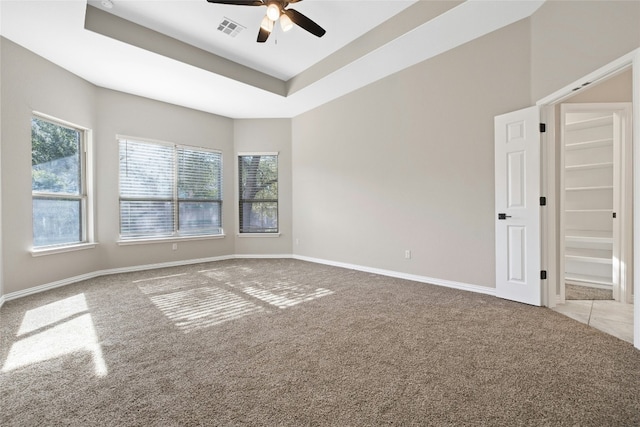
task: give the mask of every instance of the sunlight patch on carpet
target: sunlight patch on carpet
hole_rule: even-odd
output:
[[[282,309],[293,306],[300,303],[310,301],[325,296],[333,294],[333,291],[323,288],[315,288],[299,284],[289,281],[276,281],[268,283],[264,283],[259,281],[252,281],[248,282],[242,282],[235,284],[228,284],[231,286],[238,289],[247,294]]]
[[[135,280],[131,283],[139,283],[149,281],[155,281],[160,279],[164,279],[178,277],[186,275],[188,273],[178,273],[180,274],[176,274],[163,276],[148,278],[143,279]]]
[[[143,294],[147,295],[157,293],[164,293],[176,291],[191,285],[183,279],[186,273],[166,276],[150,279],[154,281],[147,283],[142,283],[147,281],[143,279],[143,280],[134,281],[133,283],[139,283],[138,288]]]
[[[94,364],[94,371],[97,376],[106,376],[107,368],[91,316],[83,293],[27,311],[19,330],[17,336],[26,336],[12,345],[2,371],[6,372],[33,364],[80,352],[89,352],[92,356]]]
[[[228,266],[226,267],[218,267],[211,269],[199,270],[198,273],[203,274],[207,277],[216,280],[225,282],[235,277],[253,273],[253,268],[246,266]]]
[[[215,288],[205,287],[152,296],[150,298],[156,307],[180,329],[185,332],[189,332],[216,325],[256,313],[264,311],[263,308],[230,292]]]

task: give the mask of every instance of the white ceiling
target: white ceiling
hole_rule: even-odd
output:
[[[108,12],[125,20],[116,21],[118,31],[134,35],[129,40],[120,39],[120,34],[85,30],[86,0],[0,0],[0,34],[96,85],[233,118],[293,117],[372,82],[528,16],[540,7],[545,0],[506,1],[470,0],[462,3],[406,0],[306,0],[288,6],[303,13],[328,31],[323,38],[318,38],[297,27],[285,34],[277,27],[265,44],[254,41],[266,8],[211,4],[203,0],[112,0],[114,5]],[[234,38],[217,31],[218,23],[226,17],[246,27]],[[225,68],[224,58],[247,67]],[[196,60],[185,60],[185,51],[195,52]],[[175,43],[143,27],[181,41]],[[136,34],[145,42],[129,42]],[[89,4],[106,11],[99,2]],[[276,90],[265,89],[268,85],[276,86]],[[158,49],[149,48],[155,41]],[[269,85],[255,84],[266,80]]]
[[[105,9],[100,0],[88,0],[90,4],[118,16],[282,80],[288,80],[337,50],[364,34],[415,2],[416,0],[377,1],[355,0],[303,0],[288,7],[304,14],[328,31],[321,39],[296,26],[285,34],[277,24],[266,43],[257,43],[256,39],[261,21],[266,12],[266,7],[255,7],[215,4],[202,0],[169,0],[147,1],[113,0],[113,8]],[[245,28],[233,38],[216,29],[226,17]]]

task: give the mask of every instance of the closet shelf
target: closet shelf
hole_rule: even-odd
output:
[[[599,260],[604,259],[611,260],[613,255],[612,247],[607,248],[585,247],[577,247],[567,246],[565,249],[565,255],[570,256],[589,259],[593,258],[597,259],[599,263],[603,264],[604,262],[599,262]]]
[[[613,168],[613,162],[601,162],[603,163],[584,164],[567,166],[565,167],[566,171],[588,170],[591,169],[609,168]]]
[[[560,193],[562,208],[561,233],[565,237],[561,241],[561,254],[562,274],[566,282],[611,289],[614,276],[614,255],[616,240],[612,229],[614,224],[611,213],[615,211],[613,200],[617,184],[615,171],[618,166],[618,158],[614,152],[618,144],[617,121],[612,110],[601,108],[590,110],[567,106],[562,117],[564,124],[562,132],[561,156],[564,160],[561,168]]]
[[[613,116],[611,113],[610,115],[599,117],[568,123],[567,122],[565,126],[565,130],[569,131],[580,130],[584,129],[597,127],[611,125],[613,124]]]
[[[613,244],[613,238],[601,238],[595,237],[573,236],[566,236],[565,239],[565,243],[580,243],[595,244],[606,245],[612,248]]]
[[[586,187],[568,187],[564,190],[569,191],[585,191],[602,190],[606,190],[613,189],[613,186],[588,186]]]
[[[613,243],[612,231],[583,230],[566,230],[565,237],[565,241],[582,242],[605,243]]]
[[[566,150],[576,150],[592,148],[605,147],[613,145],[613,138],[608,138],[606,139],[601,139],[589,141],[578,142],[576,143],[566,144],[565,147]]]
[[[565,281],[570,282],[568,281],[574,282],[589,283],[609,286],[613,286],[612,280],[609,278],[597,276],[585,275],[574,274],[570,274],[565,277]]]
[[[565,260],[568,261],[584,262],[588,263],[603,264],[612,264],[612,257],[606,258],[594,257],[590,256],[570,255],[565,255]]]

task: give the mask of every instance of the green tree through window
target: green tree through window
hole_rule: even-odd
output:
[[[238,155],[239,175],[239,233],[278,233],[278,156],[273,154],[258,154],[254,155]]]
[[[31,122],[33,226],[33,247],[74,244],[87,240],[84,228],[86,207],[86,195],[83,182],[84,170],[84,131],[80,129],[54,122],[54,121],[33,116]]]

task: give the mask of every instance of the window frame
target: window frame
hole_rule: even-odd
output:
[[[118,237],[117,244],[121,246],[167,242],[177,242],[193,240],[200,240],[219,239],[225,237],[224,228],[224,162],[222,150],[197,146],[181,144],[160,140],[122,135],[116,135],[116,143],[120,152],[120,142],[124,140],[146,144],[158,145],[172,148],[173,170],[172,195],[170,201],[173,205],[173,232],[169,235],[152,235],[127,237],[122,235],[122,220],[120,206],[123,199],[121,195],[120,162],[120,158],[118,162],[118,202],[117,206],[118,228]],[[179,197],[178,152],[181,149],[211,153],[220,155],[220,195],[219,200],[206,200],[206,202],[215,202],[219,204],[220,218],[220,233],[214,234],[180,234],[180,203],[194,201]],[[134,197],[128,197],[123,200],[158,201],[166,200],[161,198],[154,199]]]
[[[236,213],[235,217],[237,221],[236,234],[239,237],[277,238],[281,236],[280,223],[280,175],[279,152],[264,152],[261,151],[257,152],[238,152],[236,156],[236,163],[237,170],[235,182],[236,190],[236,198],[235,209]],[[240,158],[247,156],[276,156],[278,186],[276,203],[277,205],[277,231],[273,232],[266,231],[264,232],[243,232],[241,228],[240,213],[241,215],[240,205],[243,199],[241,198],[242,190],[240,183],[241,179]]]
[[[58,193],[34,190],[32,185],[31,200],[32,204],[31,213],[31,231],[32,243],[30,251],[33,257],[39,256],[94,248],[97,244],[94,240],[93,218],[94,210],[92,192],[93,187],[92,152],[92,132],[89,128],[36,111],[32,111],[30,118],[30,123],[34,118],[55,125],[79,132],[79,166],[80,170],[79,177],[80,182],[78,194]],[[36,246],[33,230],[33,201],[38,200],[76,200],[80,202],[79,226],[80,228],[80,240],[73,242]],[[33,159],[33,145],[31,149]],[[32,137],[32,129],[29,136]]]

